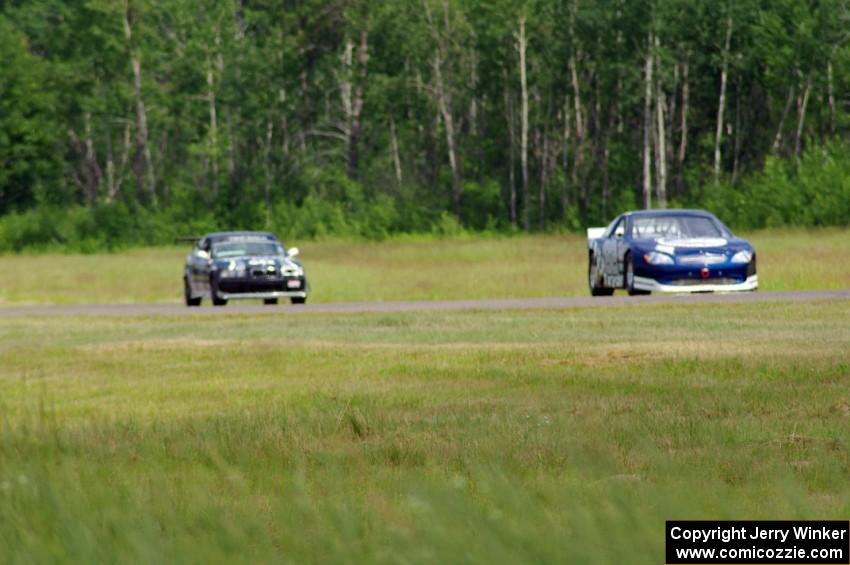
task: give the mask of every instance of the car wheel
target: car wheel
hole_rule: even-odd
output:
[[[597,264],[592,254],[589,258],[588,269],[588,275],[589,289],[592,296],[610,296],[614,294],[614,289],[605,287],[601,285]]]
[[[627,291],[630,296],[643,295],[647,295],[651,293],[647,291],[634,288],[634,268],[631,253],[625,257],[625,272],[624,283]]]
[[[305,304],[307,299],[305,298],[307,297],[291,297],[291,304],[296,305],[301,304]]]
[[[218,294],[218,289],[216,280],[212,277],[210,280],[210,291],[212,302],[214,306],[223,306],[227,304],[227,299],[220,298]]]
[[[200,306],[202,298],[200,297],[195,298],[192,294],[190,284],[189,286],[188,280],[184,278],[184,295],[185,303],[187,307],[193,307]]]
[[[266,305],[277,305],[278,303],[278,299],[276,298],[266,298],[268,299],[263,299],[263,303]]]

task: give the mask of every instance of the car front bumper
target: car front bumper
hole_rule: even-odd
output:
[[[217,286],[217,297],[227,300],[234,299],[263,299],[286,298],[306,298],[308,293],[307,280],[303,277],[259,277],[219,278]],[[292,284],[297,282],[297,286]]]
[[[727,283],[712,283],[710,279],[705,283],[697,283],[684,285],[680,284],[666,284],[655,279],[646,277],[635,276],[634,281],[634,288],[652,292],[691,293],[706,292],[721,292],[752,291],[758,289],[758,274],[753,274],[741,282]]]
[[[227,300],[238,299],[264,299],[287,298],[307,298],[307,291],[264,291],[262,292],[245,292],[233,293],[219,292],[218,294],[219,298]]]

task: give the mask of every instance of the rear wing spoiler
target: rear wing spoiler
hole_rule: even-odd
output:
[[[607,228],[603,227],[592,227],[586,229],[587,235],[587,240],[589,248],[592,241],[599,238],[603,236]]]
[[[195,243],[200,240],[203,236],[181,236],[175,238],[175,243]]]

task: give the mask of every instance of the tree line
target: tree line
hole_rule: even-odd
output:
[[[331,233],[369,235],[438,229],[540,230],[600,223],[626,208],[701,205],[723,212],[737,225],[840,224],[850,221],[850,150],[844,141],[850,124],[850,5],[847,0],[243,0],[0,0],[0,234],[8,240],[122,239],[217,227],[266,227],[301,236]]]

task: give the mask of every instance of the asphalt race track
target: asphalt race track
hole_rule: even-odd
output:
[[[247,314],[286,315],[313,313],[381,313],[427,311],[488,310],[554,309],[568,308],[636,306],[650,304],[680,304],[775,302],[804,302],[826,300],[850,300],[850,289],[838,290],[808,291],[789,291],[701,294],[595,297],[490,299],[474,300],[399,301],[292,305],[284,303],[278,306],[233,302],[223,307],[204,306],[191,308],[179,304],[51,305],[6,307],[0,308],[0,318],[44,316],[137,316],[141,317],[198,316]]]

